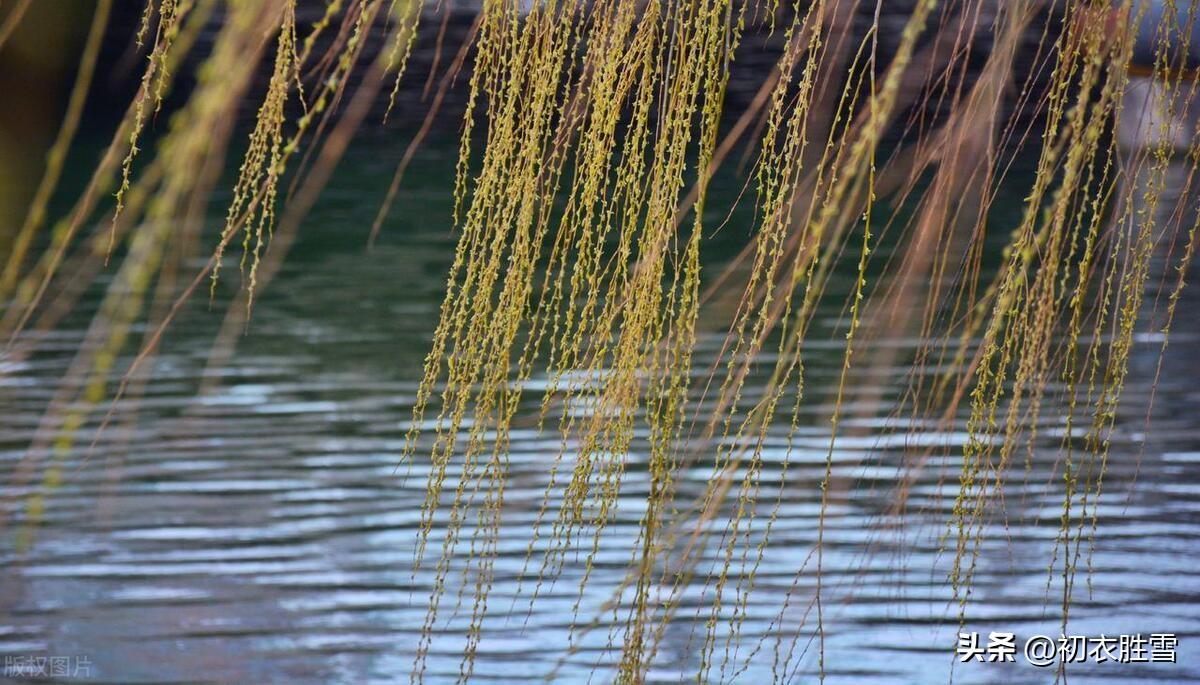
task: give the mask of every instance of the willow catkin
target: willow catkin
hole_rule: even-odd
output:
[[[1020,357],[1018,350],[1031,349],[1031,361],[1044,353],[1044,346],[1022,340],[1022,334],[1045,335],[1048,331],[1027,327],[1028,309],[1021,306],[1027,294],[1029,269],[1040,246],[1061,235],[1066,202],[1076,189],[1080,163],[1087,158],[1089,144],[1085,136],[1086,116],[1091,110],[1091,89],[1100,75],[1101,59],[1081,56],[1067,40],[1072,39],[1096,56],[1102,51],[1098,40],[1090,36],[1079,37],[1067,32],[1060,43],[1062,47],[1051,90],[1045,138],[1048,142],[1040,159],[1033,192],[1027,200],[1023,220],[1013,234],[1013,242],[1005,248],[1006,264],[995,287],[996,295],[988,328],[984,333],[971,413],[967,423],[968,440],[964,453],[960,488],[955,505],[955,517],[958,532],[955,557],[950,576],[956,596],[965,603],[982,535],[982,517],[991,488],[1000,483],[989,480],[1000,475],[1005,464],[992,464],[994,447],[992,436],[998,425],[996,416],[1000,399],[1008,383],[1007,373],[1014,356]],[[1068,161],[1062,188],[1047,216],[1058,218],[1039,226],[1037,219],[1043,212],[1042,203],[1052,181],[1052,169],[1058,162],[1066,146]],[[1064,111],[1067,84],[1082,69],[1082,86],[1070,111]],[[1020,394],[1029,367],[1025,364],[1014,382],[1014,394],[1009,409],[1020,406]],[[1096,130],[1104,124],[1102,120],[1094,122]],[[1009,432],[1016,427],[1006,423]]]
[[[204,158],[213,151],[212,135],[217,131],[229,131],[226,126],[253,72],[254,57],[263,47],[259,31],[270,22],[270,7],[244,7],[232,15],[217,40],[218,47],[211,60],[214,69],[203,78],[187,108],[171,116],[171,129],[160,143],[155,165],[160,165],[161,173],[149,173],[130,188],[131,208],[145,208],[142,222],[129,231],[128,252],[122,257],[113,286],[107,292],[87,332],[87,342],[76,356],[62,388],[39,428],[35,444],[44,440],[50,444],[50,461],[45,467],[42,488],[34,491],[28,504],[22,544],[28,544],[33,528],[40,521],[45,492],[56,488],[61,464],[75,445],[76,438],[93,408],[104,399],[109,379],[131,329],[143,309],[146,296],[179,226],[187,220],[183,210],[193,186],[193,169],[204,167]],[[105,258],[117,235],[116,222],[104,245],[93,243],[97,258]]]
[[[159,111],[167,85],[170,81],[169,59],[174,41],[178,34],[181,23],[194,6],[193,0],[162,0],[157,9],[159,18],[154,41],[147,59],[147,67],[143,73],[139,93],[135,100],[135,110],[128,142],[128,152],[122,163],[122,179],[116,194],[116,208],[114,212],[114,224],[124,208],[124,199],[130,185],[134,160],[140,150],[139,143],[147,117],[151,109],[155,112]],[[148,0],[142,28],[139,32],[137,39],[139,46],[144,38],[144,32],[151,17],[151,2]]]
[[[299,57],[296,50],[295,3],[290,1],[283,8],[283,18],[276,45],[275,60],[266,96],[257,114],[256,121],[227,213],[226,224],[216,251],[216,261],[211,276],[214,289],[218,278],[224,248],[236,226],[242,224],[244,234],[242,268],[248,256],[252,262],[249,277],[249,288],[252,293],[256,283],[257,265],[266,236],[273,224],[276,198],[280,175],[283,171],[285,110],[293,83],[298,79]]]

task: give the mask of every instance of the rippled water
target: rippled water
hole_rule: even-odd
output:
[[[199,305],[174,329],[137,406],[137,422],[119,419],[90,452],[82,447],[67,462],[28,552],[16,552],[9,530],[1,548],[0,653],[85,657],[93,682],[390,682],[407,680],[424,617],[431,573],[411,571],[424,485],[419,465],[407,479],[395,469],[453,244],[440,183],[451,169],[450,155],[434,145],[402,196],[382,245],[364,254],[365,235],[395,159],[378,149],[359,151],[309,220],[294,259],[262,298],[236,355],[221,371],[217,390],[195,398],[218,316]],[[1148,433],[1144,415],[1161,341],[1149,334],[1138,343],[1106,477],[1090,600],[1081,580],[1070,632],[1086,635],[1173,632],[1179,636],[1179,664],[1086,665],[1070,670],[1071,682],[1184,682],[1200,676],[1200,300],[1194,289],[1181,305]],[[837,440],[834,454],[835,496],[827,517],[823,566],[829,683],[932,683],[949,681],[960,617],[947,583],[948,555],[940,551],[960,466],[953,455],[916,467],[915,446],[962,446],[963,432],[911,432],[878,439],[865,421]],[[557,683],[610,679],[606,601],[622,580],[648,487],[643,454],[630,453],[618,512],[603,538],[578,616],[602,622],[567,648],[581,565],[571,563],[528,611],[527,543],[558,443],[523,427],[514,433],[495,585],[475,673],[478,681],[523,682],[551,675]],[[774,655],[796,641],[793,680],[809,682],[817,669],[812,616],[797,636],[815,580],[811,558],[828,437],[829,405],[819,389],[834,384],[841,359],[830,312],[809,345],[808,384],[817,389],[805,411],[780,510],[729,670],[711,678],[752,684],[772,679]],[[966,619],[969,630],[1058,634],[1060,597],[1049,571],[1061,507],[1052,440],[1011,483],[989,530]],[[0,458],[8,469],[17,463],[82,331],[82,323],[49,337],[42,355],[6,367],[0,379]],[[695,628],[696,607],[703,606],[703,572],[664,639],[651,677],[656,683],[693,679],[704,632]],[[471,599],[456,613],[451,589],[431,652],[427,681],[455,680]],[[957,665],[954,682],[1051,683],[1054,673],[1021,663]],[[782,428],[769,439],[763,488],[772,494],[779,483],[785,436]],[[710,471],[703,463],[683,476],[681,503],[701,493]],[[897,483],[910,478],[908,510],[900,523],[888,516]],[[722,342],[716,333],[701,338],[698,368],[706,368]],[[850,388],[847,405],[869,400],[871,388]],[[25,491],[9,491],[3,505],[21,511]],[[775,616],[790,595],[790,608],[777,626]],[[522,599],[512,600],[523,572]],[[1049,417],[1047,435],[1061,422]]]

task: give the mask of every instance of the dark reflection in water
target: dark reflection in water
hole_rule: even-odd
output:
[[[425,151],[426,168],[402,195],[383,244],[365,255],[361,247],[394,160],[362,149],[308,222],[306,236],[286,271],[261,298],[249,330],[212,393],[195,398],[218,318],[201,304],[175,328],[139,403],[136,424],[119,418],[86,459],[86,444],[65,464],[64,483],[51,494],[30,551],[18,555],[7,537],[2,548],[0,653],[87,656],[93,680],[103,682],[389,682],[408,679],[432,574],[411,572],[425,474],[418,463],[406,479],[396,468],[453,245],[440,185],[453,165],[446,148]],[[1178,664],[1087,665],[1071,670],[1072,682],[1181,682],[1200,677],[1200,301],[1194,288],[1184,293],[1147,432],[1145,411],[1162,339],[1144,334],[1137,343],[1105,481],[1090,598],[1081,580],[1070,632],[1086,635],[1171,632],[1179,635]],[[959,621],[946,579],[949,559],[940,551],[959,470],[954,448],[916,473],[904,450],[923,445],[962,447],[960,431],[848,436],[836,442],[833,473],[848,489],[827,520],[825,568],[828,681],[842,683],[929,683],[949,681]],[[476,668],[478,681],[518,682],[553,674],[558,683],[611,679],[608,624],[581,636],[569,656],[566,647],[581,567],[569,565],[553,588],[547,583],[526,622],[529,579],[512,601],[558,439],[515,429],[495,587]],[[1012,479],[983,549],[967,620],[969,630],[1058,635],[1060,598],[1048,571],[1061,512],[1054,432],[1062,421],[1048,417],[1046,449],[1034,453],[1029,473]],[[808,408],[792,458],[785,500],[765,555],[728,681],[755,683],[770,680],[776,637],[791,641],[808,603],[795,600],[781,627],[772,624],[815,541],[830,408],[818,398]],[[83,329],[53,334],[44,354],[6,367],[0,379],[0,457],[8,469],[20,457]],[[579,617],[612,616],[601,607],[621,581],[648,487],[642,454],[630,454],[618,513],[604,535]],[[661,646],[652,681],[676,682],[694,677],[703,631],[696,635],[692,618],[703,603],[701,575]],[[470,600],[456,613],[451,589],[426,679],[437,683],[456,680]],[[955,683],[1045,683],[1054,673],[1019,663],[955,665]],[[840,348],[827,327],[812,336],[809,384],[833,383],[840,364]],[[779,486],[784,426],[768,442],[763,491]],[[912,477],[908,512],[899,524],[884,526],[899,480]],[[797,641],[798,681],[810,681],[817,661],[806,631]],[[710,471],[703,465],[682,475],[680,502],[701,494]],[[707,368],[722,339],[713,333],[701,338],[697,368]],[[793,594],[807,598],[813,582],[810,564]],[[851,387],[847,402],[868,394]],[[724,240],[745,239],[729,228]]]

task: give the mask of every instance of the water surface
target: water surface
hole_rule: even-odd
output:
[[[445,187],[453,166],[452,145],[430,145],[405,185],[381,243],[367,253],[366,234],[403,143],[360,145],[314,212],[285,271],[259,299],[251,324],[211,393],[195,397],[220,317],[200,302],[173,328],[137,406],[136,423],[124,411],[90,452],[86,440],[63,465],[63,483],[50,493],[30,550],[17,552],[9,530],[0,549],[0,653],[87,657],[91,682],[383,683],[407,680],[424,617],[431,572],[411,572],[426,470],[397,471],[408,419],[453,249]],[[959,471],[963,430],[915,430],[880,438],[869,420],[836,441],[832,469],[840,489],[827,518],[824,559],[828,683],[934,683],[949,682],[960,616],[946,580],[949,560],[942,543]],[[1110,457],[1088,596],[1083,571],[1070,626],[1078,634],[1177,633],[1179,664],[1087,665],[1070,670],[1071,682],[1186,682],[1200,676],[1200,325],[1200,300],[1192,289],[1181,305],[1148,432],[1144,417],[1162,341],[1153,334],[1139,338]],[[603,539],[586,593],[577,593],[582,563],[571,563],[530,609],[526,546],[559,441],[520,426],[514,432],[495,585],[475,670],[478,681],[602,682],[611,679],[610,625],[603,604],[621,581],[649,486],[644,452],[629,454],[619,508]],[[842,361],[832,305],[811,337],[807,382],[816,389],[804,411],[780,510],[727,672],[713,669],[712,680],[755,683],[772,679],[775,652],[796,644],[790,679],[809,683],[817,668],[811,618],[801,626],[814,582],[812,559],[828,438],[829,393]],[[966,619],[968,630],[1058,635],[1060,596],[1049,571],[1061,507],[1052,439],[1010,484],[986,537]],[[28,361],[8,364],[0,378],[0,462],[15,466],[84,331],[81,316]],[[664,640],[650,676],[655,683],[694,679],[704,632],[694,621],[704,595],[701,572]],[[427,682],[454,682],[471,600],[457,613],[451,590],[431,650]],[[1019,663],[956,665],[952,678],[959,683],[1046,683],[1054,673]],[[762,488],[770,494],[779,486],[786,434],[783,424],[769,436]],[[704,463],[682,475],[680,502],[701,494],[710,469]],[[723,339],[711,329],[700,340],[696,368],[707,370]],[[745,237],[737,220],[706,248],[717,256]],[[888,515],[902,480],[910,480],[908,509],[902,521]],[[599,628],[568,641],[575,601],[582,621],[600,617]],[[919,469],[910,454],[929,445],[948,448]],[[846,406],[873,396],[872,388],[851,387]],[[25,491],[9,493],[4,505],[21,511]],[[541,400],[530,392],[522,416],[532,416]],[[1045,433],[1052,435],[1061,418],[1048,416]]]

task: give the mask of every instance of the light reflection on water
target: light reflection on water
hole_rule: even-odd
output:
[[[407,679],[424,617],[432,570],[411,571],[427,468],[396,469],[452,246],[440,208],[418,187],[399,200],[426,209],[398,219],[384,245],[365,255],[359,248],[378,198],[333,197],[309,220],[310,241],[257,306],[252,325],[213,394],[193,397],[211,342],[215,316],[200,307],[176,328],[138,405],[138,421],[114,425],[87,459],[82,448],[66,464],[64,483],[51,494],[31,551],[19,556],[6,538],[3,553],[0,653],[88,655],[96,680],[107,682],[389,682]],[[967,438],[961,430],[872,434],[888,422],[871,418],[836,441],[832,464],[839,493],[828,510],[823,567],[829,683],[924,683],[949,681],[959,621],[946,579],[949,560],[941,547],[960,466],[953,456]],[[1143,415],[1161,342],[1152,335],[1138,340],[1106,476],[1090,593],[1081,588],[1070,626],[1078,635],[1173,632],[1180,636],[1179,665],[1081,666],[1071,681],[1180,682],[1200,677],[1200,474],[1200,310],[1194,290],[1182,302],[1148,434]],[[558,683],[608,680],[610,629],[602,605],[622,580],[648,488],[643,453],[630,453],[616,516],[604,534],[578,615],[603,621],[565,650],[582,566],[569,562],[556,583],[545,583],[531,611],[526,549],[559,439],[521,427],[514,430],[494,589],[474,674],[479,681],[517,682],[554,673]],[[1060,590],[1047,582],[1062,500],[1051,482],[1061,421],[1044,418],[1047,448],[1034,454],[1029,472],[1013,477],[984,544],[967,619],[969,630],[1058,634]],[[817,393],[794,444],[785,492],[727,680],[754,683],[770,680],[776,639],[791,643],[815,582],[810,567],[792,587],[816,540],[829,406]],[[15,465],[82,331],[55,333],[42,356],[6,365],[0,378],[0,460]],[[694,615],[707,616],[702,572],[665,637],[650,679],[668,683],[694,677],[704,628],[695,631]],[[448,682],[458,677],[461,634],[470,620],[470,595],[457,613],[451,588],[431,653],[427,681]],[[955,682],[1050,683],[1054,675],[1020,664],[957,665]],[[837,345],[816,335],[806,373],[810,384],[834,383],[840,359]],[[779,486],[786,436],[782,426],[768,437],[762,487],[769,494]],[[809,681],[816,667],[811,616],[797,641],[798,681]],[[701,495],[711,469],[702,463],[681,475],[679,502]],[[700,340],[697,369],[707,369],[722,340],[712,333]],[[950,455],[916,467],[911,451],[946,446]],[[897,483],[909,481],[904,518],[890,516]],[[781,627],[772,623],[790,591],[792,606]],[[529,413],[540,404],[536,377],[525,402]]]

